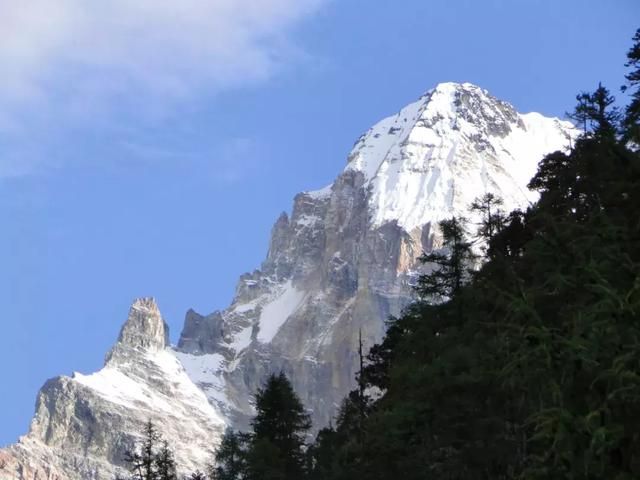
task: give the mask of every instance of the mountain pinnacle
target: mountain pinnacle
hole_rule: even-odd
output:
[[[169,338],[169,330],[168,326],[164,321],[155,300],[149,296],[145,298],[139,298],[134,301],[129,311],[128,317],[120,332],[117,342],[107,356],[107,363],[133,350],[147,350],[154,351],[161,350],[170,345]]]

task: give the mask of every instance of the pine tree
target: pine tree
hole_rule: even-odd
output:
[[[151,421],[147,421],[144,430],[142,443],[139,450],[130,450],[125,453],[125,461],[128,463],[133,474],[132,480],[156,480],[155,461],[155,450],[160,439],[160,435]]]
[[[621,117],[618,109],[615,105],[615,97],[611,95],[608,89],[599,83],[598,87],[592,95],[592,119],[595,126],[594,133],[600,137],[608,137],[612,138],[616,135],[617,127],[620,121]]]
[[[209,467],[209,475],[212,480],[240,480],[246,477],[247,463],[247,452],[249,440],[249,435],[243,433],[235,432],[228,428],[223,435],[221,442],[215,454],[215,464]]]
[[[588,131],[588,122],[590,119],[590,111],[591,97],[589,93],[585,92],[582,92],[576,96],[577,105],[573,112],[567,113],[566,114],[567,117],[573,120],[583,129],[583,133],[586,134]]]
[[[167,442],[163,438],[150,420],[145,423],[142,441],[132,449],[125,452],[125,461],[129,466],[131,473],[130,480],[176,480],[176,462]]]
[[[420,277],[416,286],[416,290],[423,299],[436,302],[445,301],[458,293],[469,277],[469,270],[475,257],[471,249],[471,243],[467,237],[465,219],[455,217],[439,223],[443,239],[443,250],[447,253],[435,252],[423,255],[420,259],[423,263],[433,264],[433,271]]]
[[[638,29],[633,38],[633,45],[627,53],[628,62],[624,65],[632,70],[625,75],[628,84],[622,87],[623,91],[631,90],[631,101],[626,107],[623,121],[624,139],[634,142],[640,146],[640,29]]]
[[[189,480],[207,480],[205,474],[197,470],[197,471],[192,473],[188,479]]]
[[[291,480],[303,478],[302,469],[293,474],[283,453],[273,442],[266,438],[255,438],[252,442],[251,447],[247,455],[247,478],[250,480]]]
[[[475,236],[485,244],[483,248],[488,255],[491,255],[491,243],[494,239],[496,235],[500,233],[504,227],[506,218],[504,213],[501,208],[503,205],[503,200],[499,197],[492,193],[487,193],[481,197],[474,200],[469,208],[470,211],[480,215],[480,222]]]
[[[307,452],[309,477],[310,480],[327,480],[339,478],[339,474],[337,462],[340,452],[340,448],[343,447],[343,443],[339,437],[339,435],[333,427],[329,426],[322,429],[318,432],[315,442],[310,446]]]
[[[263,388],[259,389],[255,397],[256,415],[252,422],[253,431],[248,456],[248,479],[253,480],[272,478],[281,478],[287,480],[297,480],[303,477],[305,472],[305,460],[304,449],[306,432],[311,428],[310,418],[303,405],[286,376],[282,372],[277,375],[273,374],[269,376]]]
[[[156,478],[159,480],[177,480],[176,463],[172,452],[169,448],[168,442],[164,440],[161,447],[155,456],[154,460],[156,472]]]
[[[583,92],[576,97],[578,103],[573,112],[567,115],[572,119],[583,126],[585,135],[591,132],[597,137],[613,137],[616,133],[618,124],[621,117],[618,109],[614,107],[615,99],[610,93],[608,89],[599,83],[597,89],[593,93]]]

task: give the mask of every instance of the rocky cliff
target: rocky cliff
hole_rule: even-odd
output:
[[[420,269],[419,254],[439,247],[438,220],[467,213],[468,204],[487,191],[503,197],[506,209],[526,207],[536,196],[525,188],[543,154],[567,148],[575,131],[570,124],[534,113],[523,114],[472,84],[442,83],[394,115],[382,120],[356,141],[344,171],[326,188],[297,195],[290,215],[283,213],[274,225],[267,257],[259,269],[240,278],[230,307],[204,316],[189,310],[177,347],[168,347],[167,330],[152,300],[137,300],[101,372],[87,376],[62,377],[48,381],[39,394],[36,413],[29,432],[19,443],[1,452],[8,465],[0,475],[2,479],[109,478],[122,463],[122,452],[131,445],[145,420],[163,417],[162,431],[175,444],[183,472],[206,463],[225,423],[243,429],[252,413],[251,396],[268,373],[283,370],[289,375],[319,428],[330,420],[344,394],[353,387],[359,331],[368,347],[382,338],[386,318],[398,314],[411,299],[411,285]]]
[[[146,422],[150,419],[171,442],[181,460],[181,469],[184,473],[194,470],[209,461],[213,446],[210,439],[219,438],[225,427],[225,420],[209,403],[203,393],[191,380],[169,347],[167,327],[154,300],[149,298],[136,300],[115,344],[107,356],[103,369],[91,375],[74,374],[70,377],[61,376],[47,381],[38,394],[35,414],[28,433],[16,444],[0,452],[0,462],[6,463],[0,474],[1,479],[59,480],[74,479],[114,479],[117,473],[125,473],[123,460],[125,451],[130,450],[138,439]]]

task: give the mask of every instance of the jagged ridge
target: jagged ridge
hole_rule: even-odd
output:
[[[518,114],[513,107],[473,85],[445,83],[426,93],[416,102],[375,125],[356,142],[344,170],[328,188],[296,195],[291,215],[283,214],[274,225],[268,254],[260,269],[240,277],[231,307],[205,316],[189,310],[177,349],[167,347],[168,332],[154,302],[147,299],[135,303],[103,370],[90,376],[61,377],[48,382],[39,395],[37,411],[28,435],[0,455],[9,460],[11,473],[0,478],[43,478],[110,478],[126,446],[130,445],[142,422],[164,402],[163,425],[166,435],[191,448],[177,452],[183,469],[201,466],[225,423],[245,427],[252,410],[249,398],[269,372],[284,370],[311,411],[317,428],[324,425],[334,413],[340,400],[353,385],[358,334],[361,330],[367,347],[380,339],[384,332],[384,319],[399,312],[412,299],[409,286],[419,269],[417,256],[438,246],[437,221],[452,214],[461,215],[475,196],[491,191],[505,198],[506,208],[524,207],[535,197],[525,187],[543,154],[566,147],[575,131],[570,124],[536,114]]]

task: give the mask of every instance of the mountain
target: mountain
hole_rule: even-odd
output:
[[[291,215],[283,213],[274,225],[266,259],[256,271],[241,276],[231,306],[204,316],[189,310],[177,347],[168,345],[167,329],[153,300],[137,300],[102,370],[92,375],[52,378],[39,393],[30,432],[0,454],[6,463],[0,479],[111,479],[121,464],[123,451],[132,445],[146,419],[156,420],[161,431],[174,446],[183,472],[205,465],[225,425],[245,429],[252,413],[251,396],[270,372],[285,371],[307,407],[311,410],[316,429],[329,422],[344,395],[353,387],[359,334],[368,348],[382,338],[386,318],[398,314],[412,299],[411,285],[422,268],[417,257],[442,245],[436,222],[453,215],[467,215],[468,204],[488,191],[503,197],[506,209],[525,208],[536,196],[525,187],[544,154],[568,147],[576,133],[571,124],[535,113],[522,114],[474,84],[442,83],[396,114],[379,122],[356,141],[344,170],[329,187],[296,195]]]
[[[72,377],[58,377],[46,382],[40,391],[36,403],[36,412],[27,435],[0,455],[8,463],[4,471],[0,470],[0,478],[41,479],[113,479],[126,450],[132,448],[148,419],[161,426],[163,434],[172,441],[184,469],[193,470],[209,461],[212,447],[211,439],[219,437],[225,429],[225,420],[210,404],[201,390],[194,384],[169,348],[167,327],[154,300],[149,298],[135,300],[116,343],[107,355],[103,369],[90,375],[74,373]]]

